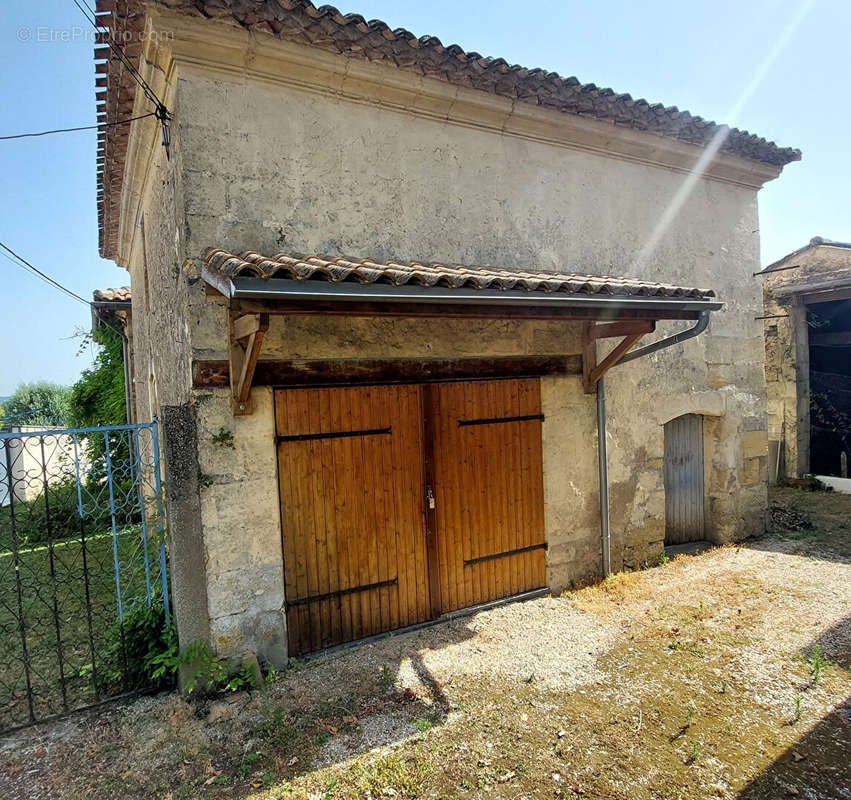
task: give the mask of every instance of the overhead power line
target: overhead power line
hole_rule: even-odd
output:
[[[15,265],[46,283],[48,285],[62,292],[73,299],[79,301],[91,309],[91,303],[76,293],[37,268],[31,263],[22,257],[0,240],[0,254]],[[101,317],[101,322],[124,338],[126,334],[109,321]]]
[[[97,12],[93,9],[83,0],[84,4],[76,0],[71,0],[98,34],[104,34],[104,41],[121,62],[155,107],[154,114],[161,124],[162,134],[162,142],[168,158],[170,145],[170,133],[169,122],[171,116],[166,106],[159,98],[150,85],[136,68],[119,43],[114,40],[113,33],[109,27],[99,24]]]
[[[149,113],[123,120],[112,122],[102,122],[94,125],[51,130],[11,135],[0,136],[0,140],[8,140],[32,137],[38,137],[52,134],[82,131],[133,123],[131,122],[153,116],[156,116],[156,112],[149,112]]]
[[[162,127],[162,142],[168,157],[170,142],[170,131],[168,123],[171,116],[165,104],[159,98],[150,85],[136,68],[119,43],[114,40],[113,32],[110,28],[99,23],[97,12],[89,6],[86,0],[72,0],[86,19],[92,26],[96,33],[104,34],[104,41],[121,62],[155,107],[154,114],[160,122]]]
[[[89,302],[48,275],[37,268],[6,245],[0,240],[0,248],[6,252],[0,252],[5,257],[14,264],[34,275],[48,284],[61,291],[72,298],[88,306]]]

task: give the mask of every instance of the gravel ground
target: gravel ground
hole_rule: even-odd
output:
[[[643,572],[620,575],[584,590],[505,605],[415,632],[390,637],[302,663],[260,691],[192,704],[170,693],[29,730],[0,741],[0,798],[15,798],[210,797],[304,798],[453,797],[748,798],[851,798],[851,526],[851,498],[781,493],[779,501],[816,520],[813,530],[787,531],[743,546],[719,548]],[[829,663],[815,682],[809,664],[816,643]]]

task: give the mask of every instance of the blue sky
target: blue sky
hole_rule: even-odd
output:
[[[847,146],[851,109],[847,101],[851,75],[848,33],[851,28],[851,4],[845,0],[816,0],[744,103],[738,102],[769,54],[805,6],[800,0],[719,0],[695,2],[529,0],[521,5],[511,0],[394,0],[354,0],[340,7],[452,43],[529,67],[537,66],[741,127],[803,152],[803,162],[787,167],[782,176],[759,193],[763,264],[804,244],[813,235],[851,241],[851,161]],[[3,186],[0,195],[0,240],[85,298],[94,288],[126,284],[126,271],[98,258],[95,197],[95,131],[0,143]],[[85,35],[85,20],[70,0],[5,0],[0,11],[0,90],[5,101],[0,108],[0,135],[95,123],[93,42]],[[69,384],[90,363],[91,353],[81,353],[74,332],[89,326],[88,309],[0,259],[0,396],[10,393],[19,382],[43,378]]]

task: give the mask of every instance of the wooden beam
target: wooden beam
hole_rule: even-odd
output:
[[[233,323],[233,338],[238,341],[241,341],[256,333],[261,330],[265,319],[265,326],[264,331],[268,329],[269,322],[268,315],[252,314],[246,314],[235,319]]]
[[[626,336],[590,373],[590,379],[596,386],[596,382],[630,350],[637,341],[641,338],[643,334],[638,333]]]
[[[584,322],[582,328],[582,338],[583,356],[582,363],[583,385],[585,393],[594,393],[599,379],[610,369],[621,360],[642,336],[655,330],[655,321],[651,320],[620,321],[603,324]],[[598,363],[596,349],[598,340],[602,338],[610,338],[623,336],[622,340]]]
[[[591,373],[596,365],[596,340],[592,333],[595,326],[594,322],[585,322],[582,326],[581,338],[582,346],[582,363],[583,385],[585,393],[593,393],[596,384],[591,381]]]
[[[845,288],[800,295],[803,304],[808,305],[851,299],[851,288]]]
[[[264,335],[269,326],[269,317],[265,314],[256,314],[230,318],[230,352],[229,375],[232,395],[233,414],[240,415],[251,413],[250,393],[254,375]]]
[[[582,374],[581,357],[576,354],[561,356],[531,356],[495,358],[415,359],[376,360],[372,359],[273,360],[257,360],[252,386],[301,386],[403,383],[407,382],[424,383],[438,381],[492,378],[515,378]],[[193,389],[227,388],[230,384],[229,362],[224,360],[197,360],[192,363]]]
[[[655,329],[655,320],[618,320],[618,321],[607,323],[601,323],[593,326],[590,331],[590,335],[595,339],[621,336],[625,336],[633,334],[643,334],[652,333]]]

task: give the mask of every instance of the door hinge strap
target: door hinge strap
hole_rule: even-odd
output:
[[[544,421],[544,414],[532,414],[530,415],[524,415],[508,417],[472,419],[468,420],[458,420],[458,427],[503,423],[530,421]]]
[[[546,542],[500,553],[492,554],[463,561],[465,567],[492,560],[530,552],[541,549],[547,550],[548,546]]]
[[[391,579],[370,584],[352,587],[327,593],[300,598],[286,602],[286,607],[289,608],[336,598],[348,595],[396,585],[398,582],[398,577]]]
[[[309,434],[287,435],[279,435],[275,437],[277,442],[318,440],[327,439],[379,435],[390,434],[392,431],[392,427],[381,428],[346,431]]]

